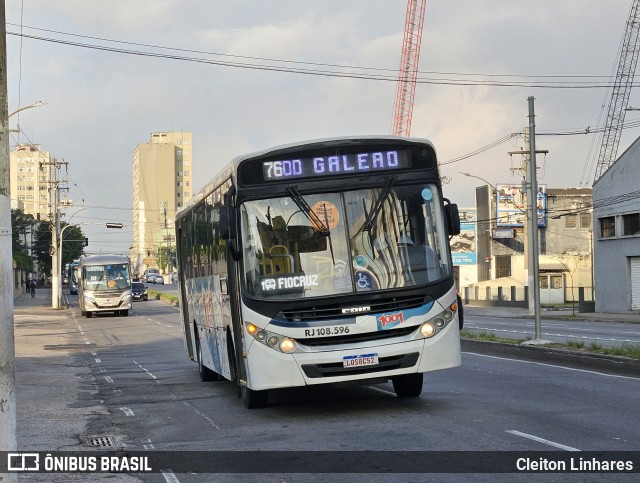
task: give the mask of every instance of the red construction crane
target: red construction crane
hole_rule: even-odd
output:
[[[408,0],[404,35],[396,94],[392,134],[400,136],[410,136],[413,107],[420,52],[426,0]]]
[[[640,4],[639,0],[633,0],[629,16],[626,23],[622,46],[619,54],[616,76],[608,109],[608,114],[596,167],[594,182],[598,180],[607,169],[615,162],[622,130],[624,125],[625,113],[633,84],[636,67],[640,50]]]

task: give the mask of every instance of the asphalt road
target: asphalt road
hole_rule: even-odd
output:
[[[267,409],[246,410],[229,381],[201,383],[196,364],[188,360],[183,343],[178,308],[156,301],[136,302],[129,317],[98,316],[91,319],[81,318],[76,308],[68,322],[78,343],[90,348],[75,352],[75,364],[90,367],[96,398],[104,410],[93,410],[88,426],[90,435],[112,438],[115,445],[129,450],[212,451],[232,450],[253,451],[500,451],[640,451],[640,417],[637,407],[640,379],[465,352],[461,368],[425,374],[425,387],[420,399],[397,399],[390,384],[343,388],[303,388],[273,391]],[[164,475],[140,475],[143,481],[197,482],[208,481],[433,481],[417,475],[378,474],[373,476],[342,474],[291,475],[284,466],[266,475],[203,475],[175,472],[169,467]],[[439,475],[435,481],[515,481],[585,481],[601,481],[602,475],[577,474],[513,475],[456,475]],[[632,475],[607,475],[607,481],[633,481]]]
[[[575,321],[567,320],[551,320],[546,318],[541,321],[541,339],[562,343],[569,341],[580,342],[586,346],[597,344],[603,347],[620,347],[626,344],[640,345],[640,324],[609,322],[600,322],[584,320]],[[535,331],[534,320],[527,318],[494,317],[465,314],[464,329],[473,333],[490,332],[500,337],[517,340],[531,339],[535,338]]]

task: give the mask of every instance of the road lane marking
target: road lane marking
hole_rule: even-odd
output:
[[[494,356],[470,352],[463,351],[462,353],[476,356],[509,361],[513,362],[517,362],[544,366],[571,371],[581,372],[586,373],[603,376],[617,378],[628,379],[638,381],[640,381],[640,378],[636,377],[612,374],[605,373],[583,369],[573,368],[564,366],[538,362],[515,359],[504,357]]]
[[[561,449],[567,451],[571,451],[578,452],[582,450],[575,448],[545,439],[532,435],[518,431],[514,430],[507,430],[506,432],[511,434],[532,440],[538,442]]]
[[[386,390],[372,386],[366,386],[370,389],[390,395],[395,396],[396,396],[396,393]]]
[[[96,363],[101,363],[101,359],[97,358],[95,358]]]
[[[171,470],[161,470],[161,472],[167,483],[180,483],[178,479],[175,475]]]
[[[124,413],[127,417],[131,417],[135,416],[134,412],[130,409],[126,407],[120,407],[119,409],[124,412]]]
[[[183,404],[189,407],[197,414],[205,419],[216,429],[224,433],[219,426],[214,423],[211,419],[199,410],[190,404],[186,402],[183,402]]]
[[[146,449],[156,449],[149,438],[146,443],[143,444],[143,448]]]
[[[142,366],[142,365],[135,361],[132,361],[132,362],[145,372],[152,378],[157,381],[157,377],[154,375],[148,370]]]
[[[109,383],[113,383],[113,379],[109,376],[104,376],[104,379]]]
[[[640,339],[621,339],[615,338],[593,337],[579,335],[542,332],[541,335],[551,337],[558,337],[568,339],[582,339],[590,341],[600,341],[630,343],[640,343]],[[512,330],[483,327],[470,327],[475,330],[481,330],[498,333],[507,333],[516,334],[531,335],[531,332],[520,330]],[[582,329],[586,331],[591,329]]]

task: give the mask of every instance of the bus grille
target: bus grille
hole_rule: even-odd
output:
[[[117,290],[113,291],[106,291],[94,292],[92,293],[92,297],[97,300],[100,299],[104,299],[109,298],[118,297],[123,294],[123,290]]]
[[[316,378],[333,377],[353,375],[359,375],[411,367],[415,366],[418,361],[419,353],[411,353],[409,354],[380,358],[378,365],[374,366],[356,367],[344,368],[342,362],[322,364],[313,364],[302,365],[302,369],[308,378]]]
[[[351,304],[348,306],[321,308],[312,307],[308,309],[299,310],[283,311],[277,314],[275,318],[292,322],[301,321],[331,319],[339,318],[346,316],[342,312],[342,308],[347,308],[355,304]],[[378,301],[372,301],[366,305],[370,307],[369,313],[374,313],[403,310],[419,307],[427,303],[427,299],[423,296],[413,296],[409,297],[395,297],[391,299]]]
[[[304,339],[299,338],[295,339],[300,343],[305,345],[314,347],[341,344],[346,344],[373,341],[397,337],[405,336],[410,334],[417,330],[420,326],[410,326],[401,328],[374,332],[355,334]]]

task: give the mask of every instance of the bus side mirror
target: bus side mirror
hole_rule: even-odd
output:
[[[449,203],[447,199],[447,203],[445,206],[445,213],[447,225],[449,236],[457,235],[461,233],[460,219],[459,212],[457,204]]]
[[[230,240],[235,238],[235,225],[234,212],[232,207],[226,206],[220,206],[220,217],[219,221],[220,225],[220,237],[225,240]]]

